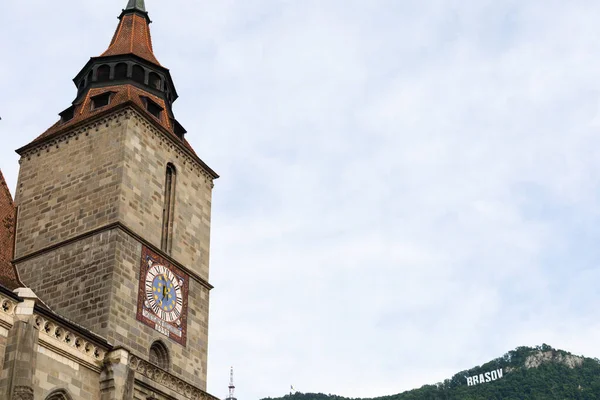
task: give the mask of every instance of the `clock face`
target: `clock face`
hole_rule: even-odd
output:
[[[174,273],[168,268],[163,265],[155,264],[150,266],[147,272],[145,280],[146,297],[147,307],[151,309],[159,319],[169,322],[177,322],[181,316],[183,304],[182,292],[183,280],[176,277]]]
[[[140,280],[138,298],[137,320],[186,347],[187,327],[187,309],[189,285],[189,276],[166,258],[143,246],[140,267]]]

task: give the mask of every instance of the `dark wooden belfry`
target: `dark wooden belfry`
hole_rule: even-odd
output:
[[[122,11],[119,17],[119,23],[108,49],[98,57],[92,57],[81,70],[73,80],[78,89],[76,98],[73,102],[74,105],[83,103],[91,90],[118,86],[131,85],[163,100],[168,124],[175,135],[182,139],[186,131],[175,119],[172,108],[173,103],[178,97],[174,82],[168,69],[162,66],[154,55],[149,25],[151,21],[147,12],[144,0],[128,0],[127,6]],[[150,113],[156,117],[155,112]]]

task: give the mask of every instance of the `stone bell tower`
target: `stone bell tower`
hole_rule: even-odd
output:
[[[97,57],[92,57],[75,77],[76,95],[72,104],[59,114],[60,120],[32,142],[17,150],[21,158],[16,196],[17,216],[14,263],[22,280],[51,310],[104,339],[115,348],[124,348],[135,358],[149,363],[205,391],[208,335],[210,222],[213,181],[219,176],[201,160],[186,139],[186,131],[173,114],[172,105],[178,96],[169,70],[159,63],[154,53],[150,31],[150,19],[143,0],[129,0],[107,50]]]

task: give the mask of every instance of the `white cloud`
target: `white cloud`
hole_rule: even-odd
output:
[[[595,318],[600,298],[593,285],[598,274],[600,147],[598,124],[600,57],[596,18],[600,6],[590,1],[357,1],[289,1],[148,2],[157,56],[172,71],[180,96],[175,109],[199,155],[221,174],[214,196],[211,278],[213,285],[208,389],[219,397],[226,392],[228,365],[235,365],[239,399],[282,395],[293,383],[299,390],[329,392],[355,397],[390,394],[447,378],[453,373],[496,357],[516,346],[546,343],[591,356],[600,356]],[[109,42],[122,0],[54,3],[41,2],[32,16],[31,3],[7,5],[13,23],[0,16],[3,33],[16,31],[25,19],[30,27],[22,37],[0,43],[2,54],[20,54],[0,65],[2,93],[10,94],[0,100],[2,146],[0,164],[13,188],[16,183],[16,157],[10,152],[46,129],[75,93],[69,81],[90,56],[98,55]]]

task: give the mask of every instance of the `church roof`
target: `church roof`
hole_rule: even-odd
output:
[[[119,23],[108,49],[99,57],[91,58],[74,80],[78,90],[77,96],[70,107],[60,113],[61,119],[42,134],[27,145],[16,151],[20,153],[84,123],[88,120],[97,118],[117,109],[129,105],[134,107],[151,122],[182,147],[212,175],[218,177],[197,155],[185,137],[185,130],[173,115],[172,104],[178,97],[169,70],[160,65],[154,54],[149,26],[150,22],[144,0],[129,0],[119,19]],[[99,107],[92,106],[92,98],[110,92],[110,99],[107,105]],[[118,68],[128,64],[126,70],[119,73]]]
[[[161,107],[166,108],[165,100],[133,85],[122,85],[108,86],[97,88],[91,88],[86,95],[73,105],[74,109],[74,114],[73,118],[65,122],[59,121],[32,142],[35,143],[47,138],[54,134],[65,129],[73,126],[80,122],[104,113],[128,102],[134,103],[143,109],[144,114],[150,117],[151,121],[165,129],[172,135],[176,137],[174,130],[174,123],[166,113],[161,113],[160,119],[152,115],[147,110],[143,103],[145,97],[150,99]],[[93,109],[91,105],[91,99],[105,93],[112,93],[109,105],[104,107]]]
[[[178,137],[176,133],[176,120],[169,118],[168,113],[161,113],[160,119],[150,114],[147,108],[144,104],[144,98],[147,98],[162,107],[166,107],[164,99],[154,95],[133,85],[117,85],[90,89],[86,96],[73,105],[73,118],[65,122],[59,121],[30,143],[22,148],[17,150],[18,153],[76,126],[77,125],[90,119],[102,116],[118,108],[129,105],[134,107],[156,126],[161,128],[165,131],[175,140],[182,143],[183,145],[194,158],[201,163],[204,167],[213,177],[218,178],[218,175],[199,158],[192,147],[186,139]],[[111,99],[109,105],[95,109],[91,108],[91,98],[106,93],[111,93]]]
[[[98,118],[119,108],[130,106],[134,107],[151,123],[172,139],[202,165],[215,179],[219,177],[197,155],[185,137],[186,131],[173,115],[172,104],[178,97],[169,70],[160,65],[153,52],[149,26],[150,20],[143,0],[128,0],[127,5],[119,17],[120,21],[109,47],[101,56],[91,58],[74,80],[78,90],[77,96],[70,107],[60,113],[61,119],[29,144],[16,151],[20,153],[82,124],[89,120]],[[108,104],[99,107],[95,106],[94,97],[110,93]],[[118,68],[125,66],[125,70]]]
[[[15,268],[12,263],[13,256],[14,238],[16,210],[13,201],[12,196],[1,171],[0,172],[0,285],[12,290],[23,286],[19,281]]]
[[[128,5],[119,18],[120,20],[112,40],[107,50],[101,56],[101,57],[118,55],[133,54],[142,58],[156,65],[161,65],[154,55],[149,25],[150,21],[145,8],[144,0],[129,0]]]

